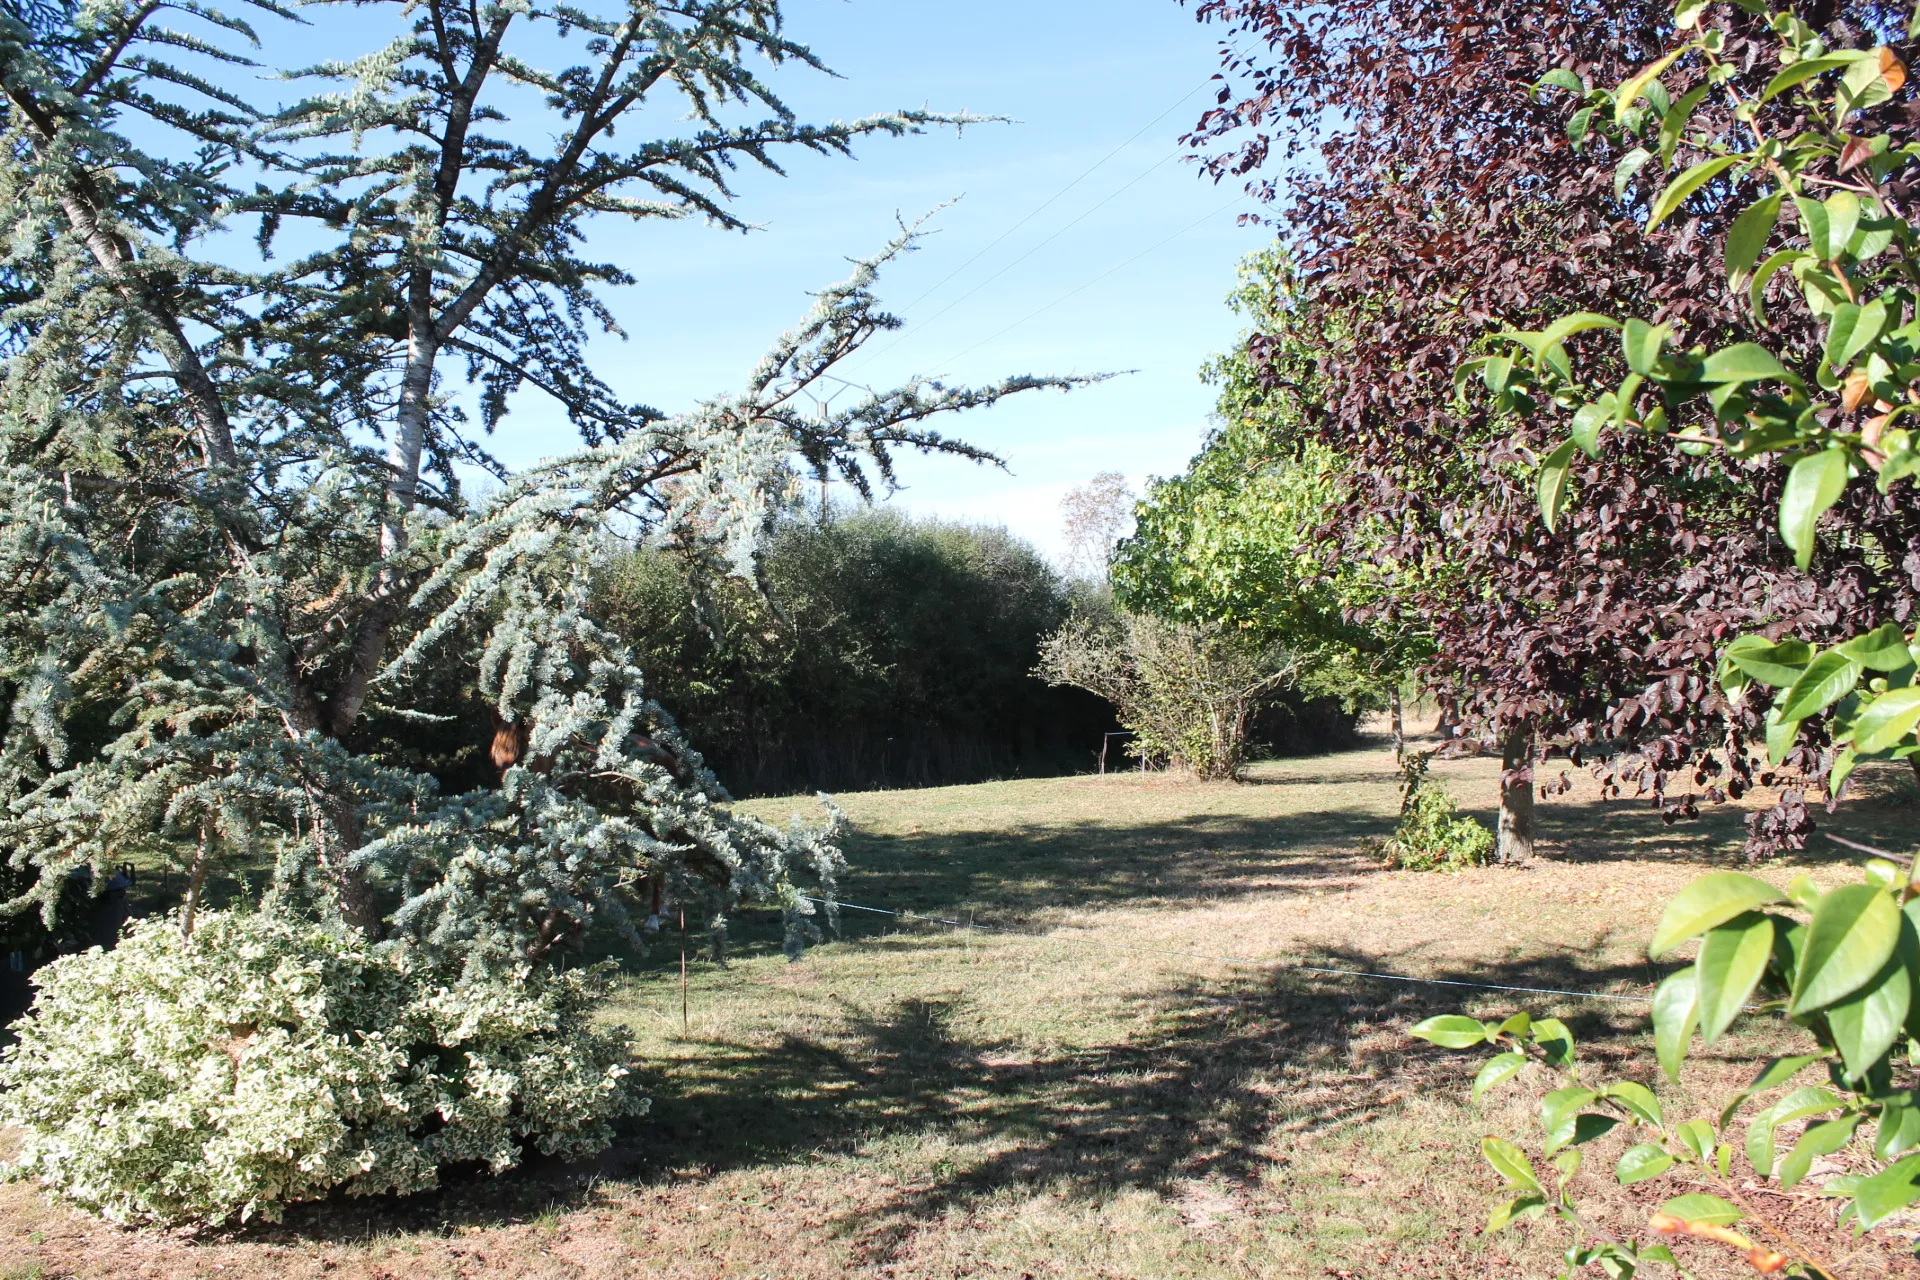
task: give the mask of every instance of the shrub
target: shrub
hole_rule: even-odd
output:
[[[121,1223],[221,1222],[235,1217],[277,1219],[285,1203],[322,1198],[337,1188],[358,1196],[432,1188],[445,1164],[479,1161],[496,1172],[515,1166],[526,1142],[551,1155],[584,1156],[607,1145],[615,1117],[646,1110],[625,1079],[624,1043],[589,1027],[585,1011],[601,984],[593,971],[539,972],[506,980],[445,981],[400,950],[376,948],[354,931],[337,931],[260,912],[209,912],[185,941],[177,919],[154,918],[134,924],[116,949],[68,956],[42,970],[35,1006],[0,1060],[0,1120],[26,1131],[9,1176],[29,1177]]]
[[[1104,617],[1083,611],[1042,640],[1036,674],[1050,683],[1085,689],[1112,702],[1120,722],[1134,734],[1128,753],[1150,759],[1160,757],[1209,781],[1236,778],[1247,751],[1249,721],[1260,705],[1294,676],[1299,666],[1291,654],[1244,631],[1215,623],[1170,621],[1148,614],[1120,611]]]
[[[1100,701],[1076,690],[1051,690],[1030,675],[1041,639],[1068,615],[1071,590],[1033,548],[1002,529],[910,516],[888,509],[834,508],[825,522],[789,515],[770,532],[759,562],[764,593],[738,581],[695,584],[684,562],[670,553],[650,549],[610,561],[599,576],[595,607],[606,626],[633,644],[649,677],[649,693],[669,710],[734,794],[790,794],[807,790],[930,785],[1071,771],[1089,765],[1111,720]]]
[[[1456,871],[1467,867],[1487,865],[1492,859],[1495,836],[1477,821],[1457,815],[1457,801],[1444,785],[1428,779],[1429,753],[1412,753],[1404,762],[1400,819],[1392,835],[1380,849],[1389,867],[1417,871]]]

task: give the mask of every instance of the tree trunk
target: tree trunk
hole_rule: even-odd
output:
[[[1920,782],[1920,754],[1907,756],[1910,766],[1916,778],[1916,782]]]
[[[352,798],[327,791],[309,792],[310,803],[318,820],[312,823],[314,837],[319,846],[321,867],[332,880],[336,903],[344,921],[373,940],[381,937],[384,919],[376,888],[363,871],[348,866],[347,861],[361,843],[357,808]]]
[[[183,941],[190,940],[193,932],[197,910],[212,852],[212,829],[210,820],[203,820],[195,857],[191,866],[182,917],[181,930]]]
[[[1395,758],[1397,762],[1404,758],[1405,740],[1402,699],[1397,685],[1392,691],[1390,697],[1390,727]]]
[[[433,373],[438,344],[431,335],[432,320],[416,316],[410,334],[408,361],[403,377],[393,437],[388,448],[389,484],[386,512],[381,529],[381,554],[389,558],[404,549],[406,538],[404,520],[415,506],[423,447],[430,416]]]
[[[1510,730],[1504,742],[1502,766],[1501,802],[1498,818],[1496,858],[1502,865],[1528,861],[1533,853],[1535,826],[1534,800],[1531,773],[1533,742],[1531,724],[1523,724]]]

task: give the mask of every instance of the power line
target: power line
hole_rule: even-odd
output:
[[[1050,935],[1047,940],[1095,948],[1200,960],[1227,965],[1421,985],[1628,1002],[1651,1003],[1652,996],[1644,996],[1430,978],[1362,970],[1310,965],[1282,960],[1264,960]],[[802,900],[839,908],[920,921],[965,930],[1031,938],[1040,936],[1013,929],[922,915],[911,911],[889,909],[799,894]]]
[[[1185,93],[1158,116],[1085,170],[930,288],[901,309],[906,311],[933,294],[1057,201],[1086,178],[1103,166],[1163,120],[1198,91],[1205,88],[1212,80],[1211,76]]]
[[[1236,196],[1219,207],[1146,249],[1071,290],[945,361],[937,363],[945,366],[959,360],[1075,296],[1119,271],[1148,256],[1168,244],[1223,213],[1241,200]]]
[[[1158,160],[1127,183],[1123,185],[1014,259],[924,320],[912,332],[917,334],[1026,260],[1153,173],[1174,157],[1170,155]],[[907,335],[903,334],[887,347],[881,348],[877,355],[906,340]]]
[[[1212,81],[1210,77],[1183,95],[1151,121],[1069,182],[936,283],[899,310],[903,315],[952,281],[1144,135]],[[1177,151],[1157,160],[1144,171],[1082,212],[1072,220],[923,321],[914,332],[938,319],[1140,182],[1181,153]],[[874,351],[865,353],[869,361],[905,341],[908,334],[899,334]]]

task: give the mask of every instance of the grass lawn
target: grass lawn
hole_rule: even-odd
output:
[[[1391,754],[1377,749],[1255,766],[1246,785],[1202,785],[1152,774],[1023,781],[841,798],[855,825],[844,899],[995,926],[983,933],[848,912],[839,938],[788,965],[766,920],[740,920],[730,967],[694,960],[683,1031],[677,953],[671,938],[627,977],[612,1014],[633,1028],[654,1110],[592,1167],[538,1164],[508,1178],[462,1180],[431,1196],[302,1207],[283,1224],[202,1240],[110,1229],[17,1186],[0,1189],[0,1276],[627,1277],[1474,1277],[1551,1275],[1567,1238],[1551,1224],[1481,1233],[1495,1179],[1477,1157],[1478,1135],[1536,1133],[1519,1089],[1472,1107],[1466,1094],[1477,1060],[1410,1041],[1404,1028],[1432,1012],[1554,1011],[1576,1030],[1595,1069],[1652,1080],[1643,1005],[1309,975],[1203,957],[1282,961],[1390,974],[1643,995],[1657,978],[1643,946],[1663,902],[1705,866],[1737,855],[1741,814],[1733,805],[1672,829],[1633,802],[1602,802],[1588,779],[1541,810],[1545,855],[1525,870],[1426,875],[1381,872],[1358,847],[1389,828],[1397,797]],[[1850,1277],[1920,1274],[1906,1253],[1832,1231],[1826,1204],[1806,1195],[1773,1200]],[[1919,808],[1905,776],[1887,772],[1828,829],[1908,849]],[[1698,1060],[1668,1106],[1711,1106],[1763,1042],[1737,1040]],[[1585,1178],[1613,1229],[1633,1233],[1654,1199],[1609,1189],[1616,1138],[1594,1145]],[[1477,816],[1490,821],[1498,766],[1474,759],[1435,766]],[[1753,1274],[1723,1249],[1682,1245],[1700,1276]],[[1847,875],[1846,860],[1819,849],[1770,877]],[[754,801],[747,807],[778,819],[807,801]]]

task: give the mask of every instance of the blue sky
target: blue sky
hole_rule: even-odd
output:
[[[861,143],[854,160],[793,152],[785,176],[756,171],[738,174],[736,213],[757,228],[744,236],[697,222],[595,222],[584,255],[624,267],[638,282],[605,295],[630,340],[596,339],[589,358],[619,395],[672,413],[739,388],[771,341],[806,313],[810,291],[844,278],[850,258],[872,255],[908,220],[940,208],[919,251],[891,267],[878,292],[908,328],[879,339],[842,369],[846,377],[878,388],[920,374],[952,382],[986,383],[1011,374],[1132,372],[1072,394],[1034,393],[938,425],[1007,459],[1007,471],[944,458],[899,460],[905,490],[889,500],[914,511],[1005,525],[1058,557],[1061,496],[1099,471],[1120,471],[1133,482],[1180,471],[1206,434],[1213,395],[1197,376],[1203,361],[1232,343],[1239,323],[1224,304],[1239,259],[1266,242],[1264,231],[1236,223],[1253,206],[1233,183],[1217,187],[1185,161],[1178,140],[1208,103],[1218,58],[1213,33],[1171,0],[787,0],[788,33],[820,55],[838,77],[790,64],[766,79],[803,120],[847,119],[914,106],[1008,117],[1011,121]],[[399,13],[346,6],[312,12],[313,27],[262,20],[267,65],[295,65],[370,52],[398,32]],[[511,466],[527,465],[578,443],[563,417],[535,393],[522,393],[490,447]],[[299,92],[249,71],[213,72],[268,105]],[[628,126],[670,135],[680,130],[663,103]],[[251,225],[234,230],[233,252],[250,257]],[[540,129],[533,115],[499,129]],[[540,36],[525,51],[540,61]]]
[[[1011,373],[1137,372],[1073,394],[1038,393],[945,425],[1007,458],[1009,472],[944,460],[904,460],[900,506],[1005,525],[1057,554],[1060,496],[1099,470],[1120,470],[1133,480],[1180,471],[1205,433],[1212,396],[1196,375],[1202,361],[1231,342],[1238,325],[1224,304],[1238,259],[1264,242],[1262,231],[1235,226],[1248,201],[1181,162],[1178,138],[1204,106],[1216,56],[1211,33],[1171,0],[794,0],[788,7],[789,34],[811,46],[842,79],[789,67],[772,81],[803,119],[850,118],[892,108],[923,106],[1013,117],[1016,122],[862,145],[857,160],[794,156],[788,176],[742,175],[739,211],[761,229],[742,238],[699,224],[602,225],[588,254],[625,265],[641,282],[609,298],[632,340],[597,345],[594,361],[621,394],[671,412],[739,385],[769,341],[805,312],[807,291],[843,277],[848,259],[882,246],[896,223],[960,198],[933,221],[937,233],[881,282],[882,298],[909,323],[848,365],[848,377],[878,386],[915,374],[982,382]],[[506,461],[524,464],[566,446],[559,422],[525,402],[494,442]]]

